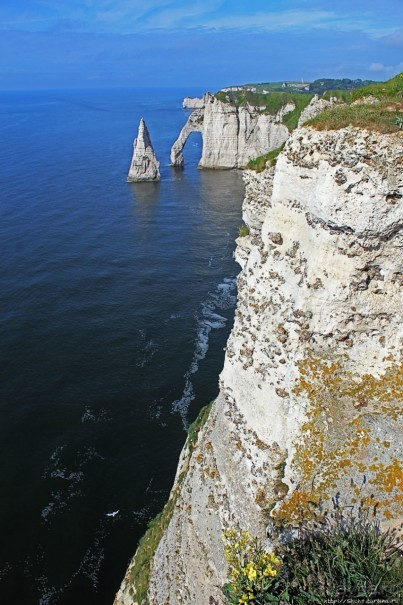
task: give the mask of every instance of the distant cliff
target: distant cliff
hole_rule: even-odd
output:
[[[283,121],[285,115],[295,110],[295,104],[287,103],[274,113],[269,113],[265,109],[247,104],[239,106],[220,100],[207,92],[203,98],[203,106],[196,109],[190,115],[171,151],[171,164],[175,166],[184,166],[183,150],[186,142],[191,132],[201,132],[203,143],[202,157],[199,164],[199,168],[245,168],[250,160],[262,155],[280,146],[288,137],[290,133]]]

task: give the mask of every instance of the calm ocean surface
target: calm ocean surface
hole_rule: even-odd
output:
[[[195,418],[199,409],[217,395],[218,376],[222,367],[226,340],[232,324],[236,294],[235,279],[238,269],[232,257],[237,228],[241,223],[242,181],[237,172],[196,170],[201,151],[200,135],[192,135],[185,150],[186,170],[175,170],[169,166],[169,150],[188,114],[180,108],[183,97],[202,90],[115,91],[0,93],[0,251],[1,406],[0,507],[1,535],[0,558],[0,605],[111,605],[129,560],[149,520],[160,511],[169,494],[187,424]],[[130,184],[125,182],[132,152],[132,144],[141,115],[146,121],[161,167],[162,183]],[[114,518],[106,514],[119,510]]]

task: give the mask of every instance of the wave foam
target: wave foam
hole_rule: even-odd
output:
[[[151,339],[147,339],[146,329],[140,329],[139,332],[142,344],[142,349],[140,352],[140,358],[136,365],[141,368],[142,368],[151,361],[157,351],[160,347]]]
[[[236,293],[235,295],[236,282],[236,278],[225,278],[217,287],[213,293],[209,293],[208,299],[201,304],[201,311],[198,321],[195,343],[195,348],[192,360],[189,369],[184,375],[185,383],[184,389],[181,398],[173,402],[172,407],[172,413],[178,412],[181,416],[184,430],[188,430],[189,426],[187,415],[190,404],[195,398],[194,388],[190,377],[197,372],[199,368],[199,362],[205,358],[209,348],[209,337],[211,330],[224,328],[228,319],[216,312],[219,310],[225,311],[235,306],[236,302]]]
[[[81,487],[85,477],[83,470],[86,464],[95,459],[105,459],[92,447],[87,447],[77,452],[75,464],[73,465],[77,468],[71,469],[62,461],[65,446],[59,446],[52,454],[43,474],[43,479],[52,480],[52,485],[58,488],[51,491],[51,499],[41,512],[42,519],[47,523],[52,517],[61,513],[67,506],[70,500],[82,494]]]

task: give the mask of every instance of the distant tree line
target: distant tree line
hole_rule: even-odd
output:
[[[318,79],[311,83],[309,87],[309,93],[320,94],[328,90],[352,90],[364,87],[372,84],[376,84],[377,82],[370,80],[365,80],[357,79],[353,80],[345,78],[343,79],[333,79],[326,78],[322,79]]]

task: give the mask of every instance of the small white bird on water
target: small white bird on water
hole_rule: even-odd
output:
[[[106,513],[106,516],[110,517],[114,517],[120,512],[120,508],[119,510],[108,513]]]

